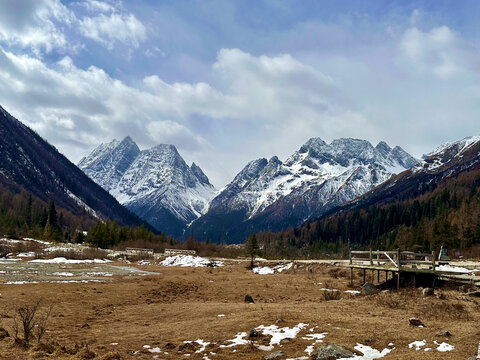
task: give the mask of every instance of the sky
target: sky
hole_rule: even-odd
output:
[[[198,164],[216,187],[225,186],[250,160],[277,155],[283,161],[311,137],[319,137],[328,142],[341,137],[367,139],[374,145],[383,140],[392,146],[399,145],[414,156],[421,157],[442,143],[480,134],[480,28],[478,24],[480,1],[411,1],[231,0],[122,0],[1,0],[0,5],[0,105],[36,131],[75,163],[101,143],[131,136],[142,149],[162,143],[174,144],[187,162]]]

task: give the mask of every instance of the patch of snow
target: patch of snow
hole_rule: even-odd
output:
[[[225,314],[220,314],[218,315],[216,316],[218,317],[225,317]]]
[[[415,341],[411,343],[408,345],[410,349],[415,347],[416,352],[417,351],[421,350],[422,347],[426,346],[426,341],[425,339],[421,341]]]
[[[71,277],[75,275],[74,274],[69,272],[56,272],[52,273],[52,275],[57,276]]]
[[[472,273],[480,271],[480,270],[477,269],[473,270],[462,267],[447,265],[440,265],[436,267],[437,272],[438,271],[441,271],[459,273]]]
[[[337,289],[332,289],[324,288],[319,289],[323,291],[328,291],[333,292],[340,291]]]
[[[22,258],[31,257],[35,257],[35,253],[33,252],[25,252],[23,253],[19,253],[15,256],[18,257]]]
[[[111,260],[105,259],[89,259],[85,260],[67,259],[64,257],[56,257],[58,258],[48,259],[38,259],[32,260],[29,262],[36,263],[40,263],[59,264],[63,263],[70,264],[75,264],[96,263],[107,263],[111,262]]]
[[[364,345],[357,343],[357,345],[353,348],[356,350],[362,353],[364,355],[356,355],[352,357],[339,359],[342,360],[372,360],[382,358],[388,354],[393,350],[391,349],[386,348],[381,351],[381,352],[369,346]]]
[[[274,274],[274,270],[272,268],[268,267],[256,267],[252,269],[253,273],[263,275]]]
[[[454,346],[447,343],[443,342],[440,344],[436,341],[434,341],[435,345],[439,345],[438,346],[436,349],[437,351],[442,352],[449,352],[454,350]]]
[[[241,345],[244,345],[248,344],[248,340],[244,338],[247,337],[247,333],[245,332],[240,332],[242,333],[237,333],[233,339],[227,340],[225,341],[232,343],[228,345],[220,345],[220,348],[226,348],[233,347]]]
[[[361,294],[360,293],[360,291],[354,290],[346,290],[343,292],[349,293],[353,295]]]
[[[313,344],[310,345],[306,347],[305,351],[309,356],[313,353],[314,349],[314,346],[319,343],[323,342],[323,340],[328,333],[324,333],[308,334],[301,338],[305,340],[310,340],[310,341],[314,340]],[[312,330],[314,329],[309,329]]]
[[[211,264],[216,267],[225,265],[219,261],[211,261],[210,259],[189,255],[173,255],[175,256],[170,256],[161,261],[160,265],[165,266],[169,266],[192,267],[205,267]]]
[[[266,275],[283,272],[283,271],[288,270],[293,266],[293,263],[287,263],[289,264],[284,264],[278,265],[272,268],[268,267],[269,266],[261,267],[256,267],[252,270],[255,274]]]
[[[258,348],[265,351],[269,351],[273,349],[274,346],[280,344],[281,340],[286,339],[292,339],[296,338],[300,331],[309,325],[304,323],[300,323],[292,328],[287,327],[279,328],[278,326],[274,325],[267,326],[261,325],[255,329],[265,335],[269,335],[272,336],[270,340],[269,346],[259,346]]]

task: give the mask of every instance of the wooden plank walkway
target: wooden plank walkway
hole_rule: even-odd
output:
[[[417,253],[397,250],[395,251],[371,251],[350,251],[348,268],[350,266],[350,282],[353,283],[353,269],[359,269],[363,270],[363,282],[366,283],[366,271],[372,271],[372,280],[374,277],[374,272],[377,271],[377,281],[380,282],[380,272],[385,271],[385,280],[388,280],[388,275],[391,271],[392,278],[396,278],[398,290],[400,287],[400,280],[402,273],[407,274],[412,277],[414,287],[417,275],[431,275],[434,284],[436,280],[449,281],[480,286],[480,276],[470,275],[462,273],[452,272],[437,269],[439,263],[436,259],[435,253]],[[441,263],[446,264],[443,260]]]

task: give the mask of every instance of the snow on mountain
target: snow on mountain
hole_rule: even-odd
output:
[[[259,223],[252,228],[275,229],[288,225],[294,226],[319,215],[331,208],[352,200],[387,180],[394,174],[401,172],[415,165],[418,161],[399,147],[391,148],[383,141],[374,148],[368,141],[355,139],[336,139],[329,145],[319,138],[312,138],[283,163],[275,156],[269,160],[261,159],[250,162],[212,201],[208,212],[193,224],[200,233],[211,232],[214,227],[209,222],[214,221],[219,222],[219,216],[227,216],[233,213],[237,214],[237,221],[229,220],[232,228],[244,227],[248,222]],[[227,227],[226,231],[232,233]]]
[[[458,158],[463,156],[463,153],[475,145],[480,142],[480,136],[470,136],[463,139],[456,141],[442,144],[431,152],[422,156],[422,160],[413,168],[414,173],[421,171],[426,172],[434,172],[443,166]]]
[[[210,201],[216,193],[215,189],[210,183],[208,178],[196,164],[189,167],[173,145],[159,145],[152,148],[140,151],[131,138],[127,137],[121,142],[114,140],[107,144],[103,144],[98,147],[87,157],[80,161],[79,166],[84,172],[100,185],[106,189],[121,203],[138,215],[148,221],[159,230],[164,231],[173,236],[181,236],[186,226],[201,215],[206,212]]]

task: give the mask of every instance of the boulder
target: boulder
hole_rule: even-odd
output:
[[[365,295],[371,295],[376,293],[377,291],[377,289],[373,283],[367,282],[362,287],[362,293]]]
[[[259,335],[258,331],[254,328],[255,329],[251,329],[249,335],[249,339],[253,338],[257,338]]]
[[[327,360],[341,358],[349,358],[354,356],[354,353],[340,346],[332,344],[328,344],[323,346],[317,347],[315,352],[312,357],[312,359],[317,360]]]
[[[246,296],[245,294],[244,302],[253,304],[254,302],[254,301],[251,295],[247,294]]]
[[[445,337],[449,337],[453,335],[447,330],[444,331],[441,331],[437,333],[437,336]]]
[[[434,289],[432,288],[427,288],[429,287],[422,289],[423,296],[433,296],[434,294]]]
[[[420,327],[425,327],[425,326],[421,320],[417,318],[413,318],[413,317],[409,319],[409,321],[410,325],[419,327],[422,326]]]
[[[286,354],[284,352],[280,351],[276,351],[274,352],[269,354],[265,356],[264,357],[265,360],[268,360],[281,359],[286,357]]]

